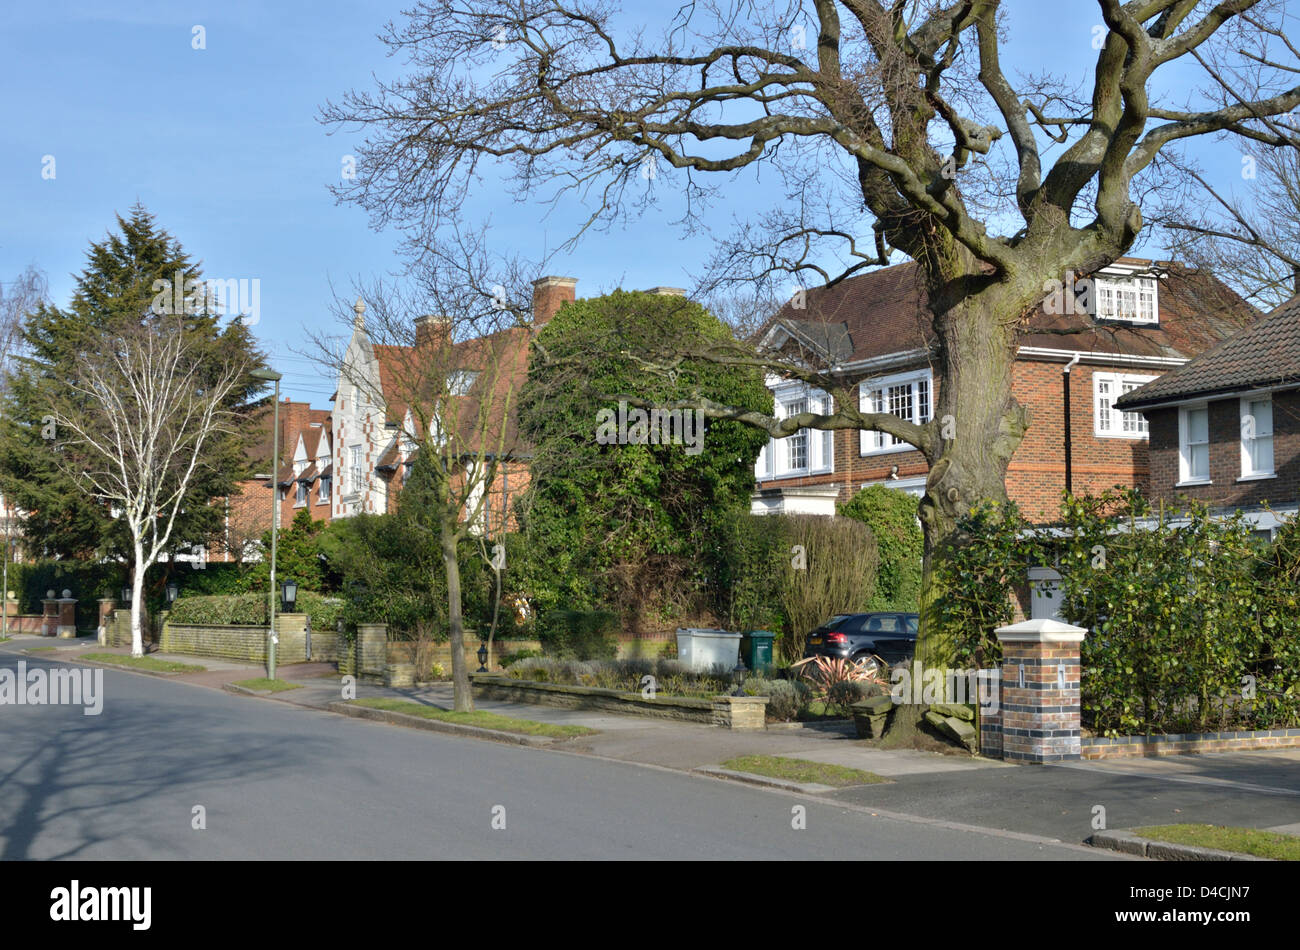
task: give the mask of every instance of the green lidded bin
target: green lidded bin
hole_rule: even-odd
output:
[[[773,667],[773,641],[775,637],[774,632],[759,630],[743,631],[741,643],[741,651],[746,667],[751,671],[757,673],[769,673]]]

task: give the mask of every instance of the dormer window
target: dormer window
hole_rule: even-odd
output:
[[[1095,311],[1097,319],[1153,324],[1159,322],[1158,301],[1158,281],[1153,277],[1102,275],[1095,278]]]
[[[462,396],[467,394],[472,387],[479,374],[475,371],[465,370],[457,370],[448,375],[448,393],[453,396]]]

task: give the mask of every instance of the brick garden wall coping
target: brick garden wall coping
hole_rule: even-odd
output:
[[[1088,760],[1111,758],[1146,757],[1199,753],[1300,747],[1300,728],[1283,729],[1121,737],[1117,738],[1094,737],[1081,739],[1081,759]]]

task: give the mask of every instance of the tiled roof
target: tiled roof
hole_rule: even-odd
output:
[[[1164,402],[1290,383],[1300,384],[1300,294],[1280,306],[1252,326],[1237,333],[1175,370],[1121,397],[1116,404],[1122,408],[1133,409]]]
[[[458,452],[477,454],[481,441],[489,454],[524,453],[531,450],[522,441],[517,428],[517,409],[519,390],[526,378],[531,334],[529,328],[515,327],[455,344],[451,350],[456,370],[478,371],[475,381],[464,395],[455,397],[458,407],[456,428],[448,434],[459,439]],[[401,426],[413,396],[418,396],[422,388],[434,389],[432,376],[425,387],[419,375],[443,360],[420,360],[415,346],[374,345],[373,349],[378,363],[387,423]],[[393,465],[396,449],[389,449],[376,466]],[[486,423],[479,419],[480,406],[486,400],[490,405]]]
[[[1021,347],[1188,359],[1256,320],[1260,314],[1207,272],[1166,263],[1155,265],[1161,274],[1158,295],[1159,324],[1133,325],[1094,320],[1086,314],[1054,316],[1039,308],[1024,318],[1018,342]],[[802,311],[788,302],[775,318],[794,332],[799,343],[838,362],[853,363],[887,355],[931,347],[936,341],[919,268],[913,261],[850,278],[832,286],[808,290]],[[1145,264],[1149,262],[1125,258],[1118,263]]]

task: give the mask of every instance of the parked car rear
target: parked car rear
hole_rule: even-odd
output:
[[[861,659],[875,655],[890,666],[912,659],[919,625],[919,614],[899,612],[871,612],[835,616],[811,632],[806,641],[805,658],[820,656],[835,658]]]

